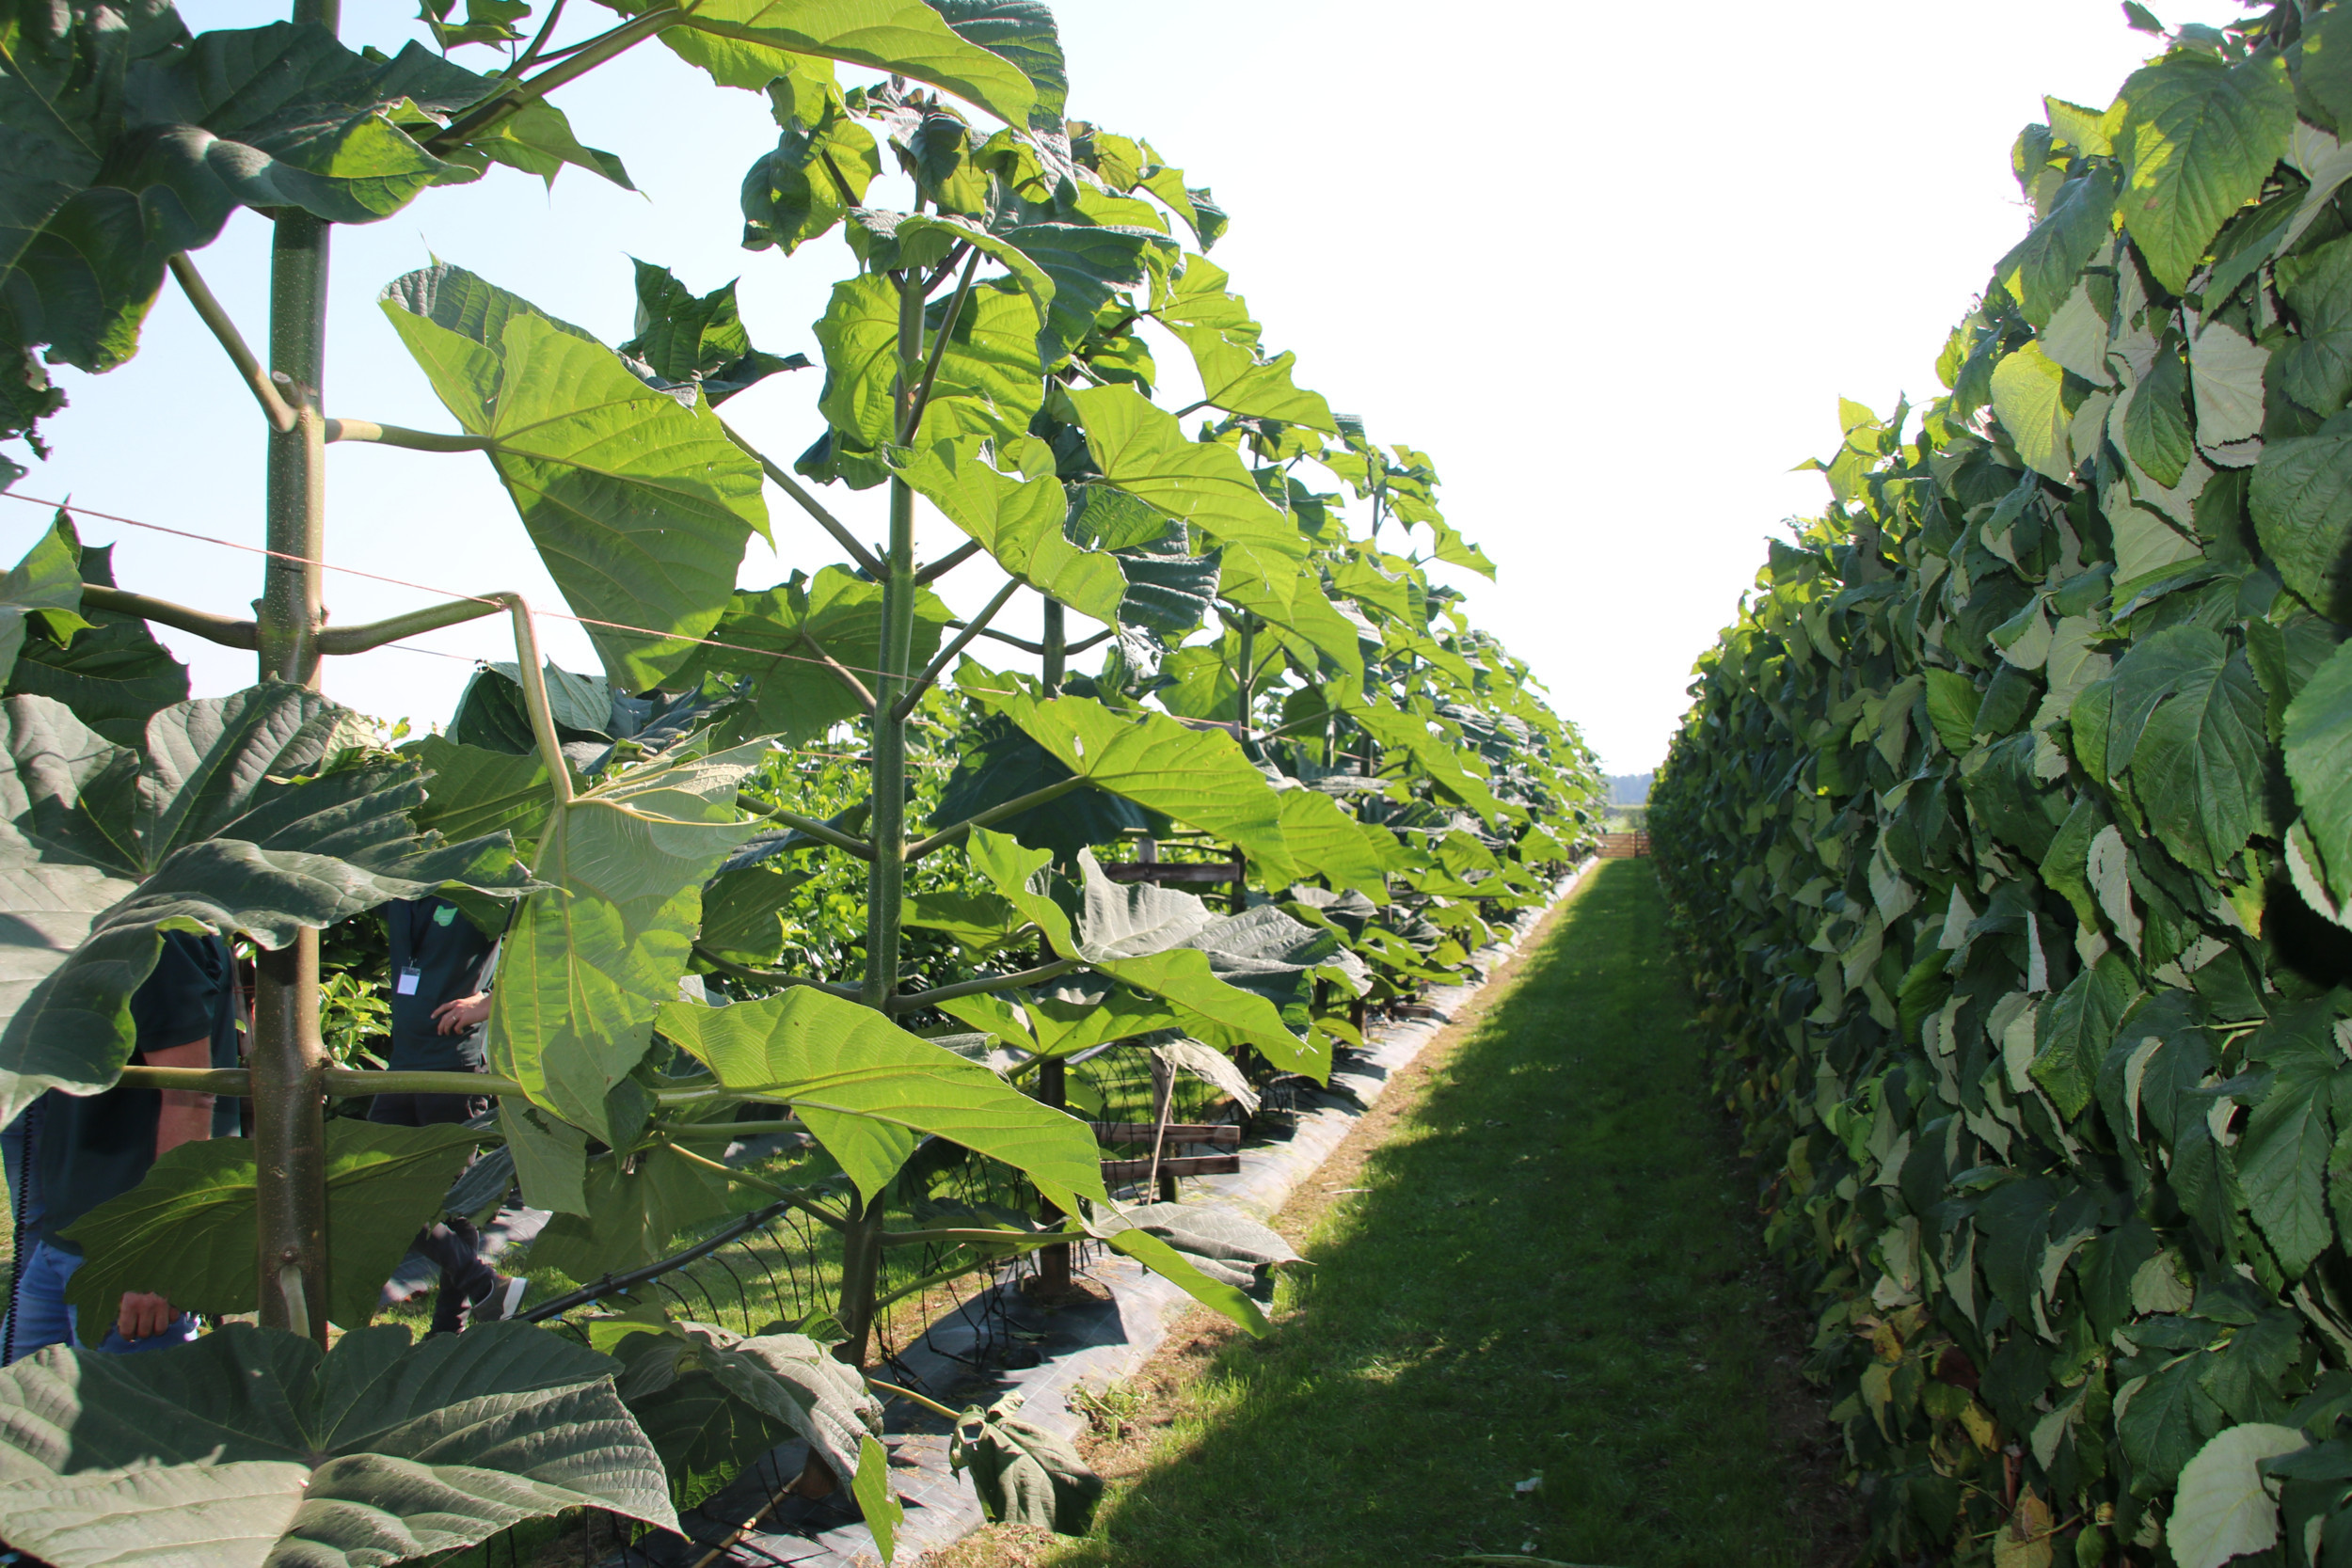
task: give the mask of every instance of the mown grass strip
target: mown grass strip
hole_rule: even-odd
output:
[[[1851,1557],[1851,1501],[1829,1479],[1828,1428],[1791,1368],[1805,1332],[1764,1257],[1748,1178],[1706,1090],[1705,1046],[1667,955],[1663,908],[1648,861],[1607,862],[1524,962],[1515,985],[1457,1045],[1411,1071],[1375,1113],[1389,1135],[1358,1162],[1352,1146],[1325,1169],[1323,1186],[1362,1189],[1294,1205],[1281,1221],[1317,1266],[1280,1288],[1276,1336],[1252,1342],[1192,1325],[1197,1372],[1135,1412],[1138,1438],[1097,1453],[1115,1484],[1089,1539],[1057,1544],[993,1531],[953,1556],[956,1562],[1187,1568],[1460,1560],[1483,1553],[1613,1565],[1819,1564]]]

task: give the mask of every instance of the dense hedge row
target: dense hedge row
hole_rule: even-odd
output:
[[[2287,5],[2227,30],[2184,27],[2104,113],[2058,102],[2018,139],[2015,167],[2037,218],[1938,363],[1947,390],[1916,420],[1847,405],[1829,512],[1782,543],[1700,676],[1650,814],[1683,944],[1724,1043],[1718,1085],[1759,1157],[1772,1240],[1820,1297],[1813,1370],[1827,1382],[1882,1555],[2006,1564],[2352,1560],[2352,670],[2344,567],[2352,536],[2352,10]]]

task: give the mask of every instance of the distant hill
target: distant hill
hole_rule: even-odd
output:
[[[1639,774],[1605,776],[1610,791],[1610,804],[1622,806],[1645,804],[1655,773],[1646,771]]]

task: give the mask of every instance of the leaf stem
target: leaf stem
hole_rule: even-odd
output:
[[[992,825],[995,822],[1058,799],[1085,785],[1088,780],[1074,776],[1008,800],[915,842],[908,847],[905,859],[910,863],[960,840],[972,830]]]
[[[258,650],[258,627],[252,620],[242,621],[112,587],[84,583],[81,592],[84,605],[153,621],[187,632],[221,645],[245,650]]]
[[[756,968],[737,963],[720,957],[698,943],[693,950],[696,956],[717,972],[746,983],[779,989],[806,988],[854,1000],[860,994],[857,988],[822,981],[813,977]]]
[[[839,663],[813,635],[803,629],[798,633],[800,641],[846,688],[869,717],[878,713],[877,699],[857,675]]]
[[[920,1010],[945,1000],[1013,989],[1042,982],[1086,967],[1085,961],[1074,958],[1060,959],[1025,971],[963,981],[917,992],[900,994],[891,999],[888,1010],[895,1013]]]
[[[980,552],[982,547],[977,541],[968,541],[937,561],[924,567],[915,574],[914,581],[919,585],[926,585],[944,576]]]
[[[830,823],[803,816],[778,806],[755,801],[750,808],[761,815],[780,822],[807,835],[867,860],[872,858],[873,848],[870,843],[835,828]]]
[[[1067,1233],[1057,1230],[1033,1231],[980,1227],[950,1227],[945,1228],[885,1232],[882,1240],[884,1247],[946,1243],[984,1243],[992,1244],[1040,1245],[1055,1244],[1071,1239]]]
[[[882,562],[841,523],[790,473],[750,444],[739,433],[722,420],[722,427],[730,441],[759,463],[766,477],[780,487],[843,547],[861,569],[876,578],[887,574]]]
[[[554,90],[669,27],[686,20],[687,13],[672,5],[630,20],[578,46],[578,52],[527,82],[517,82],[479,104],[422,143],[426,151],[438,155],[461,146],[474,135],[515,114]]]
[[[503,606],[491,599],[460,599],[380,621],[322,629],[316,641],[323,655],[355,655],[421,633],[497,614]]]
[[[299,419],[296,409],[286,401],[244,338],[231,318],[184,253],[174,253],[167,262],[198,314],[222,346],[259,404],[272,429],[280,434],[292,434]]]
[[[882,1390],[897,1397],[901,1397],[952,1420],[961,1420],[961,1414],[923,1395],[898,1386],[867,1375],[865,1380],[868,1387]]]
[[[490,451],[497,445],[493,437],[425,432],[357,419],[329,419],[326,420],[326,442],[352,441],[390,446],[408,450],[439,452],[468,452]]]
[[[545,22],[522,55],[516,59],[502,74],[511,79],[517,77],[540,57],[564,12],[566,0],[554,0]]]
[[[913,680],[904,695],[893,710],[893,717],[902,722],[911,715],[923,693],[933,684],[954,657],[986,629],[987,623],[1005,607],[1023,584],[1018,578],[1008,581],[1000,591],[957,636],[940,651],[928,667]]]
[[[510,611],[517,655],[518,673],[534,736],[558,809],[572,805],[574,798],[570,769],[562,751],[546,688],[544,669],[531,611],[526,599],[518,593],[501,591],[485,596],[504,605]]]

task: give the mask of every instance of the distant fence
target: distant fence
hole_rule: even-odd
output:
[[[1600,839],[1599,857],[1608,859],[1646,857],[1651,854],[1650,836],[1645,829],[1629,832],[1602,834]]]

